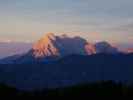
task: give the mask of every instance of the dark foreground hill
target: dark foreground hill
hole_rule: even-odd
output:
[[[94,82],[100,81],[103,80],[105,81],[112,80],[115,82],[121,82],[125,84],[128,84],[133,83],[133,54],[97,54],[95,55],[88,56],[74,55],[68,56],[54,62],[40,63],[40,62],[17,64],[1,64],[0,67],[0,82],[13,86],[20,89],[28,90],[35,89],[50,88],[54,88],[68,86],[74,85],[79,83]]]
[[[110,98],[117,99],[128,99],[130,97],[131,100],[133,97],[133,87],[132,85],[128,86],[120,83],[118,83],[111,81],[102,81],[100,82],[90,83],[78,84],[67,87],[62,88],[58,88],[48,89],[46,88],[39,91],[40,90],[24,91],[20,90],[13,87],[7,86],[9,85],[0,84],[0,97],[3,98],[1,97],[7,98],[12,97],[13,100],[14,98],[14,97],[18,99],[27,98],[41,99],[47,99],[51,98],[58,99],[65,99],[70,98],[71,100],[74,96],[75,99],[80,99],[80,98],[84,100],[85,99],[87,100],[93,98],[93,99],[95,98],[102,99],[100,98],[112,99]]]

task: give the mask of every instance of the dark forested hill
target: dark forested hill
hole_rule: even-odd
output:
[[[102,98],[111,99],[128,99],[130,97],[131,100],[133,97],[133,87],[132,85],[128,86],[119,82],[120,83],[117,83],[113,81],[100,81],[98,82],[90,83],[86,83],[78,84],[66,87],[60,88],[55,88],[49,89],[51,88],[45,88],[41,90],[24,91],[4,84],[0,84],[0,98],[4,97],[5,99],[10,97],[19,99],[22,98],[28,98],[33,99],[31,98],[38,99],[48,99],[52,98],[57,99],[65,99],[67,98],[72,99],[74,96],[75,100],[77,98],[81,99],[80,98],[84,99],[82,100],[87,100],[93,98],[104,99]]]
[[[104,80],[106,81],[108,80],[112,80],[116,82],[120,81],[124,83],[132,83],[133,81],[133,54],[98,54],[94,55],[88,56],[75,55],[67,56],[57,61],[50,62],[44,63],[38,62],[18,64],[1,64],[0,67],[0,82],[6,83],[21,89],[41,89],[46,87],[50,88],[57,87],[61,87],[68,86],[83,82],[83,83],[88,82],[92,82]]]

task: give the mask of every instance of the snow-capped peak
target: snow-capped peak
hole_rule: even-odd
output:
[[[47,34],[38,41],[36,41],[38,42],[34,44],[32,50],[33,48],[32,52],[33,50],[33,56],[35,56],[35,58],[43,58],[49,56],[58,56],[59,55],[59,51],[58,50],[55,46],[54,43],[56,39],[56,37],[53,33],[49,33]]]

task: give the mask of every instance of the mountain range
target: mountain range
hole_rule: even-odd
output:
[[[91,82],[105,80],[112,80],[118,82],[128,83],[133,83],[133,55],[130,51],[130,53],[121,52],[118,48],[113,46],[107,42],[105,41],[100,42],[93,44],[82,38],[77,36],[75,37],[70,37],[66,35],[57,36],[52,33],[48,33],[35,43],[33,45],[29,50],[24,53],[16,55],[10,56],[0,60],[0,83],[5,83],[11,86],[17,87],[17,88],[26,90],[29,89],[33,89],[54,88],[61,87],[78,84],[81,83]]]
[[[90,55],[97,54],[101,53],[110,54],[120,53],[119,49],[113,46],[107,42],[106,41],[102,41],[94,44],[90,43],[86,40],[78,36],[72,37],[70,37],[64,34],[59,36],[55,35],[52,33],[48,33],[40,39],[35,43],[33,45],[31,49],[25,53],[20,55],[11,56],[1,60],[0,62],[5,63],[16,63],[19,59],[19,63],[26,63],[30,62],[30,63],[35,61],[48,61],[60,59],[60,58],[74,54],[81,55]]]

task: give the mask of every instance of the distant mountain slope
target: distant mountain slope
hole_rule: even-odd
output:
[[[112,45],[107,42],[103,41],[104,42],[100,42],[95,44],[96,52],[97,53],[103,53],[112,54],[120,52],[117,47],[112,46]]]
[[[18,54],[22,54],[26,52],[32,48],[32,43],[27,43],[13,42],[8,42],[10,43],[4,42],[0,42],[0,60],[1,58],[5,58],[5,57],[14,55]]]

